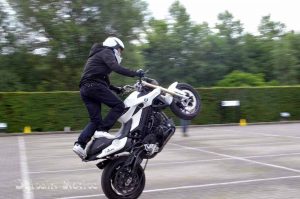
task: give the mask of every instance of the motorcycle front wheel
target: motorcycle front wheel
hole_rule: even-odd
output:
[[[139,197],[143,191],[145,186],[145,176],[144,171],[140,164],[136,166],[138,167],[134,170],[128,166],[124,166],[125,161],[126,163],[127,158],[126,156],[122,156],[112,161],[104,168],[102,175],[101,184],[103,191],[107,198],[112,199],[135,199]]]
[[[186,120],[190,120],[196,117],[199,113],[201,109],[201,99],[198,93],[193,87],[188,84],[182,83],[178,83],[176,87],[179,90],[185,93],[185,95],[189,98],[187,99],[179,99],[181,98],[174,97],[173,101],[170,106],[170,108],[175,115],[182,119]]]

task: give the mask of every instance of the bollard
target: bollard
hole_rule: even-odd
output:
[[[246,119],[240,119],[240,126],[247,126],[247,122]]]
[[[25,126],[23,131],[25,135],[26,134],[30,134],[31,132],[31,126]]]

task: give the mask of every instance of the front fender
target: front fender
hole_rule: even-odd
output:
[[[168,88],[168,90],[174,93],[178,96],[184,99],[186,99],[187,98],[185,93],[178,89],[177,88],[178,82],[175,82],[171,84]]]

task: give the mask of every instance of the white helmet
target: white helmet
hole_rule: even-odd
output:
[[[116,49],[121,48],[122,51],[125,47],[123,43],[119,38],[115,37],[109,37],[103,42],[103,46],[105,46],[113,48],[115,57],[116,57],[118,63],[120,64],[122,60],[121,54],[120,53],[120,52]]]
[[[125,47],[123,43],[119,38],[115,37],[109,37],[103,42],[103,46],[104,46],[110,47],[116,49],[121,48],[123,50]]]

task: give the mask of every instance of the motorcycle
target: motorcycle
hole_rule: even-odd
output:
[[[118,119],[122,125],[115,138],[111,139],[104,137],[94,138],[86,148],[87,157],[83,161],[88,161],[101,160],[96,166],[103,171],[101,179],[101,186],[105,195],[110,199],[137,199],[142,193],[145,186],[145,170],[148,160],[153,158],[162,151],[164,147],[173,135],[175,131],[175,126],[173,122],[163,111],[168,106],[174,114],[180,118],[186,120],[190,120],[196,117],[200,111],[201,107],[200,97],[196,90],[188,84],[175,82],[167,88],[160,87],[156,80],[146,77],[140,78],[134,86],[128,85],[123,87],[125,91],[129,95],[124,102],[126,108],[124,114]],[[145,160],[147,160],[144,167],[140,164]]]

